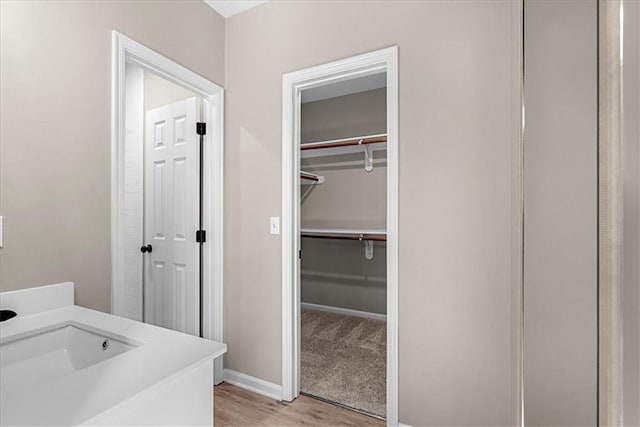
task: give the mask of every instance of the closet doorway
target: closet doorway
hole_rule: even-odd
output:
[[[301,393],[387,420],[391,426],[397,422],[397,49],[394,47],[284,75],[283,91],[283,299],[283,400],[293,400]]]
[[[180,65],[115,31],[112,35],[112,228],[112,313],[121,316],[222,342],[222,159],[223,89]],[[222,360],[215,360],[215,383],[222,381]]]

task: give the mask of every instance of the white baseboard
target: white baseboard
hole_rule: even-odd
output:
[[[282,387],[279,385],[229,369],[224,369],[224,381],[231,384],[250,391],[278,400],[282,400]]]
[[[301,308],[311,309],[316,310],[346,315],[367,318],[371,319],[378,320],[386,321],[387,317],[385,314],[374,313],[337,307],[308,303],[301,303]]]
[[[410,425],[402,423],[398,423],[398,427],[411,427]]]

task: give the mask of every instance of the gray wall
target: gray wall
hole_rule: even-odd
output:
[[[363,154],[321,157],[300,160],[302,169],[316,173],[325,177],[325,183],[317,186],[302,186],[301,226],[311,228],[363,228],[386,229],[386,152],[376,152],[373,172],[365,172]],[[383,242],[374,244],[374,258],[368,261],[364,255],[364,243],[335,240],[308,239],[302,238],[303,256],[301,266],[301,301],[305,302],[377,313],[386,313],[386,246]],[[309,142],[384,133],[386,132],[386,88],[302,104],[301,112],[301,132],[302,142]]]
[[[144,112],[157,108],[192,97],[196,95],[192,92],[176,84],[155,75],[156,74],[144,71]]]
[[[110,310],[110,122],[111,88],[111,30],[116,29],[217,83],[224,84],[224,20],[203,2],[153,1],[16,2],[2,1],[0,5],[0,122],[0,212],[5,216],[4,246],[0,251],[0,290],[5,291],[70,279],[76,283],[77,304],[104,311]]]
[[[525,107],[526,111],[525,146],[525,206],[524,373],[524,415],[526,425],[567,426],[596,425],[597,280],[597,41],[596,0],[552,1],[526,0],[525,5]]]
[[[301,114],[301,139],[303,143],[356,136],[360,136],[373,134],[386,133],[386,87],[343,96],[310,102],[302,103]]]
[[[269,216],[281,215],[281,135],[282,73],[397,44],[399,48],[400,123],[399,172],[399,379],[400,421],[413,425],[513,425],[515,369],[511,356],[518,343],[511,339],[512,249],[512,147],[517,142],[518,123],[512,120],[519,103],[519,35],[512,30],[520,20],[516,2],[508,1],[412,1],[269,2],[227,19],[225,190],[225,336],[229,349],[224,366],[274,383],[281,384],[281,238],[269,234]]]
[[[623,319],[624,331],[623,335],[624,409],[624,425],[640,425],[640,1],[624,0],[624,41],[623,84],[623,162],[624,189],[623,226]]]

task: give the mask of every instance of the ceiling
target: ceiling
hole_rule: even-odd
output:
[[[204,0],[206,4],[207,4],[225,18],[227,18],[234,15],[266,2],[268,0]]]

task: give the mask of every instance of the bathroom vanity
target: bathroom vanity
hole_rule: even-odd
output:
[[[15,311],[17,316],[0,323],[0,425],[213,425],[213,360],[227,351],[224,344],[76,306],[73,300],[73,283],[63,283],[0,294],[0,308]]]

